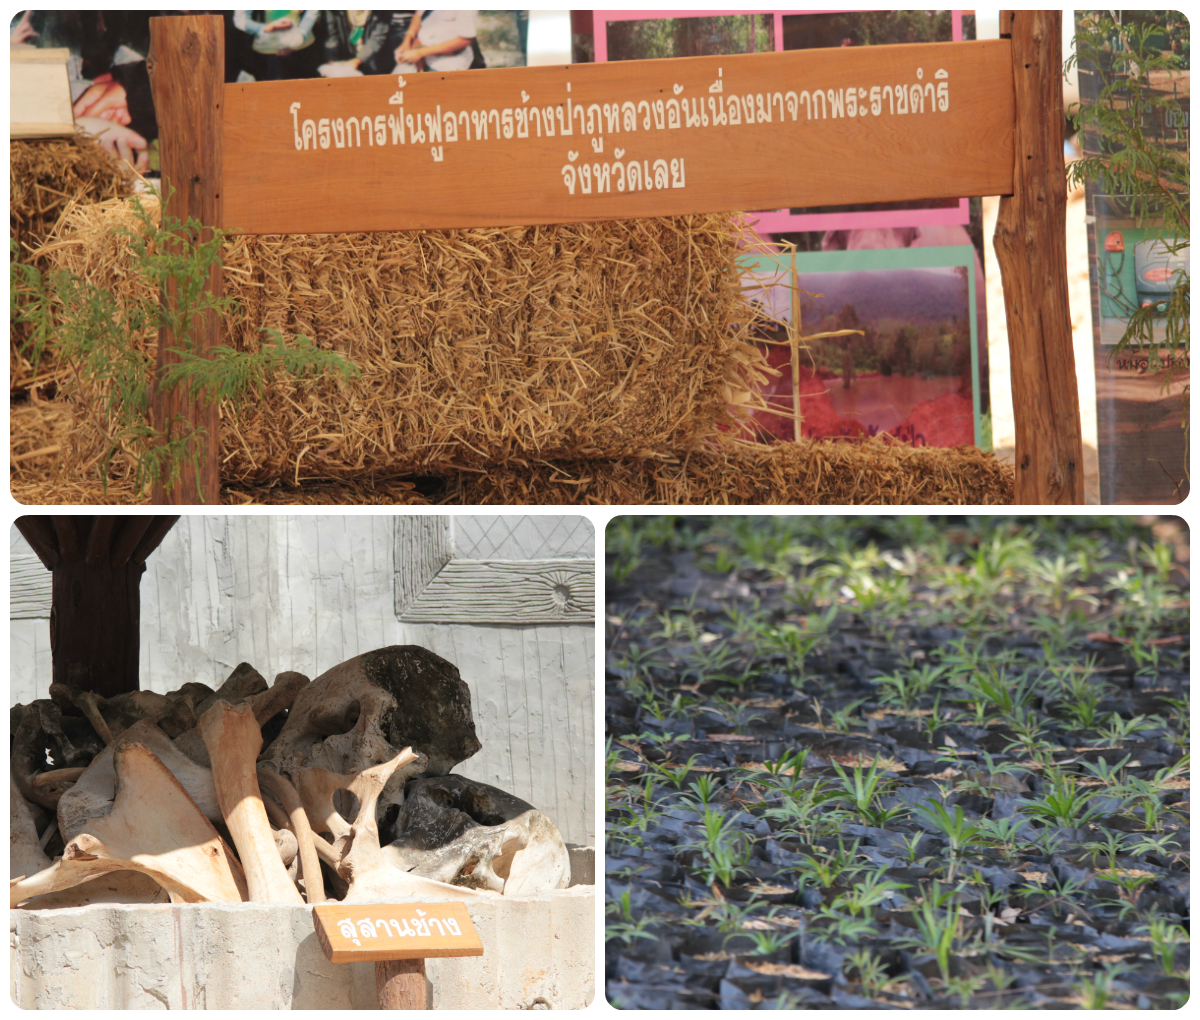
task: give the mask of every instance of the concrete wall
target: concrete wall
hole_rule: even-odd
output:
[[[553,817],[567,842],[594,843],[594,627],[574,622],[513,626],[457,622],[404,623],[396,615],[396,518],[382,515],[277,515],[184,516],[148,560],[142,583],[141,687],[163,693],[194,680],[216,687],[241,660],[249,662],[270,681],[280,671],[294,669],[312,677],[361,652],[391,644],[422,644],[457,665],[469,686],[482,750],[455,771],[517,795]],[[468,559],[593,558],[595,537],[586,518],[556,515],[459,515],[451,523],[454,556]],[[48,577],[14,527],[9,538],[14,582],[11,620],[10,704],[47,696],[51,672],[48,621]]]
[[[377,1009],[373,963],[334,965],[326,959],[315,935],[311,908],[245,902],[241,904],[123,905],[102,904],[52,911],[10,910],[10,995],[24,1009]],[[593,1000],[595,989],[595,887],[579,886],[533,897],[470,903],[467,908],[485,949],[481,957],[430,959],[426,963],[428,1009],[582,1008]]]

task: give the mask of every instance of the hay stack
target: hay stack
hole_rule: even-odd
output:
[[[222,409],[222,473],[224,482],[248,485],[417,473],[432,474],[517,460],[627,458],[655,449],[692,450],[735,422],[729,406],[732,395],[751,390],[765,362],[747,338],[757,313],[743,298],[736,266],[737,226],[730,216],[709,216],[533,227],[364,234],[245,236],[227,239],[224,255],[225,292],[241,305],[225,322],[226,343],[255,350],[270,326],[289,336],[301,333],[353,360],[363,374],[350,384],[280,382],[264,400]],[[114,228],[139,226],[128,202],[81,207],[70,215],[51,253],[58,264],[130,301],[140,283],[129,273],[129,244]],[[96,453],[86,429],[77,439],[76,458],[84,463]],[[152,350],[154,336],[134,340]]]
[[[49,257],[32,255],[51,235],[65,209],[73,203],[90,203],[132,195],[136,178],[128,167],[116,160],[88,135],[78,134],[74,137],[39,140],[15,140],[10,142],[10,237],[17,242],[20,261],[35,265],[43,274],[49,267]],[[34,381],[33,365],[18,352],[26,336],[25,328],[10,324],[10,386],[14,389],[27,389]],[[43,383],[54,377],[53,353],[38,366],[39,382]]]
[[[1012,503],[1014,482],[1013,469],[975,447],[917,449],[881,437],[860,443],[805,440],[764,445],[728,441],[691,454],[624,460],[533,464],[462,475],[447,502],[470,504],[838,505],[1006,505]]]

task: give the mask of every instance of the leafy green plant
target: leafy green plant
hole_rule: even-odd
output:
[[[629,947],[638,939],[655,939],[654,935],[649,929],[655,920],[647,915],[637,919],[633,917],[632,905],[629,891],[625,889],[617,901],[606,904],[605,941],[616,940]],[[616,919],[610,922],[606,919],[610,916]]]
[[[943,981],[949,979],[949,961],[954,943],[960,932],[962,919],[951,908],[961,885],[948,891],[935,881],[926,890],[913,914],[919,936],[906,936],[896,940],[898,945],[925,950],[932,953],[937,962]]]
[[[790,669],[794,670],[799,678],[793,680],[793,686],[801,686],[805,677],[805,664],[808,656],[817,648],[827,641],[827,633],[820,630],[803,629],[792,623],[771,624],[764,622],[754,624],[754,631],[766,650],[783,655]]]
[[[917,669],[910,660],[904,669],[891,674],[875,677],[874,682],[883,686],[884,692],[881,700],[884,704],[897,706],[905,712],[911,711],[916,708],[919,701],[950,668],[945,664],[934,666],[927,663]]]
[[[1190,942],[1187,930],[1180,923],[1169,921],[1159,916],[1151,916],[1140,930],[1150,939],[1156,959],[1167,974],[1175,973],[1177,946]]]
[[[881,770],[879,761],[873,761],[868,771],[857,765],[849,774],[835,761],[832,766],[839,777],[850,803],[861,818],[871,825],[881,828],[886,826],[890,821],[907,813],[907,809],[901,806],[884,809],[878,800],[893,784],[889,772],[885,769]]]
[[[888,974],[885,966],[879,957],[864,947],[846,958],[844,973],[848,979],[855,978],[862,987],[868,998],[877,998],[903,982],[899,979],[891,978]]]
[[[1080,72],[1099,76],[1099,95],[1094,105],[1073,107],[1072,114],[1085,142],[1085,156],[1068,167],[1069,186],[1096,181],[1107,196],[1119,196],[1123,210],[1163,251],[1177,256],[1188,247],[1190,235],[1190,172],[1186,145],[1168,143],[1163,126],[1173,117],[1181,124],[1184,116],[1177,99],[1163,88],[1150,85],[1153,77],[1163,80],[1184,72],[1186,67],[1177,54],[1164,51],[1155,38],[1161,29],[1151,20],[1115,16],[1112,11],[1087,11],[1076,18],[1076,51],[1066,66],[1078,65]],[[1129,309],[1126,331],[1109,353],[1110,360],[1124,351],[1151,351],[1156,357],[1160,346],[1190,355],[1190,275],[1185,269],[1176,274],[1168,299]],[[1180,372],[1173,362],[1168,362],[1164,384],[1168,388]],[[1183,386],[1183,424],[1186,429],[1189,386]],[[1156,320],[1162,322],[1156,337]]]
[[[755,947],[752,952],[753,955],[771,955],[785,948],[795,936],[794,932],[786,929],[745,929],[743,933],[753,940]]]
[[[850,878],[866,869],[856,860],[859,844],[857,840],[847,850],[839,837],[838,851],[819,855],[804,855],[796,866],[801,883],[811,882],[822,888],[831,888],[841,877]]]
[[[821,925],[813,925],[804,936],[820,943],[834,942],[840,944],[850,943],[875,933],[875,927],[869,919],[843,915],[826,906],[822,906],[815,917],[825,923]]]
[[[948,879],[952,881],[961,849],[977,841],[981,831],[979,826],[968,821],[960,805],[954,805],[954,815],[950,814],[943,805],[929,801],[925,801],[915,806],[914,810],[924,821],[946,837],[952,858]]]
[[[1103,812],[1089,805],[1091,794],[1078,787],[1077,778],[1058,769],[1044,769],[1043,778],[1049,789],[1041,798],[1023,805],[1024,811],[1029,815],[1065,828],[1083,828],[1100,816]]]
[[[803,748],[791,754],[785,753],[778,759],[764,762],[761,769],[738,768],[755,783],[768,786],[788,796],[794,796],[803,778],[803,772],[810,748]]]
[[[719,881],[724,886],[731,886],[740,875],[746,873],[752,852],[752,843],[749,837],[739,829],[734,818],[705,804],[701,823],[704,835],[702,839],[681,845],[685,847],[699,849],[702,862],[701,871],[707,886]]]
[[[845,911],[854,917],[869,916],[872,909],[891,897],[891,893],[912,887],[908,884],[883,879],[882,872],[867,872],[862,878],[857,880],[849,891],[835,897],[831,905],[832,909]]]
[[[270,340],[253,353],[222,345],[204,352],[198,348],[193,327],[204,318],[232,313],[236,302],[208,291],[210,275],[221,262],[222,231],[164,215],[160,220],[135,197],[132,208],[142,228],[118,231],[128,236],[134,273],[148,284],[147,294],[122,309],[113,293],[60,269],[43,280],[35,267],[13,262],[11,318],[31,325],[35,358],[51,339],[82,385],[73,396],[106,446],[99,462],[106,489],[115,457],[122,454],[133,457],[135,489],[159,482],[169,488],[179,483],[185,471],[193,471],[199,483],[204,444],[219,440],[182,416],[160,423],[151,423],[151,391],[180,391],[209,405],[226,402],[236,404],[261,397],[279,374],[300,378],[329,374],[347,381],[360,371],[337,352],[325,351],[301,334],[289,346],[277,330],[264,330]],[[158,372],[153,358],[135,345],[135,339],[166,330],[172,336],[174,362]]]

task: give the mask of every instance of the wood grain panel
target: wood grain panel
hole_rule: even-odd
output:
[[[223,227],[239,233],[338,232],[569,222],[705,212],[1007,194],[1012,192],[1014,100],[1009,41],[993,40],[462,72],[225,85]],[[650,171],[651,186],[630,190],[633,164]]]
[[[594,618],[594,561],[556,559],[521,561],[485,561],[451,560],[404,611],[400,619],[411,621],[520,624],[567,622],[592,622]]]

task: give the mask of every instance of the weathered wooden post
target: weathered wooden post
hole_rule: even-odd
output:
[[[375,961],[377,1001],[380,1009],[424,1009],[426,1001],[425,960],[432,957],[481,956],[484,948],[463,902],[448,901],[436,903],[376,904],[322,904],[313,907],[314,925],[318,939],[328,959],[334,963]]]
[[[1084,500],[1081,427],[1068,298],[1065,241],[1066,182],[1063,163],[1062,110],[1061,11],[1001,11],[1001,36],[1010,37],[1016,108],[1013,195],[1001,197],[994,240],[1004,288],[1011,363],[1011,381],[1015,426],[1016,479],[1014,501],[1018,504],[1082,504]]]
[[[222,17],[197,15],[150,18],[151,50],[147,61],[159,133],[160,166],[164,190],[164,213],[184,221],[192,217],[209,228],[222,225],[220,195],[223,169],[224,30]],[[194,397],[182,386],[166,392],[154,388],[151,419],[156,429],[175,431],[174,423],[181,420],[203,431],[199,479],[189,462],[183,466],[180,479],[167,491],[161,481],[154,485],[152,502],[174,504],[217,503],[219,499],[219,408],[202,393]],[[192,336],[197,352],[203,354],[219,344],[221,324],[216,313],[209,313],[193,324]],[[164,367],[179,360],[168,351],[178,340],[166,331],[160,331],[156,364],[160,377]],[[223,276],[219,264],[210,275],[210,290],[220,297]],[[172,286],[162,300],[173,298]]]

